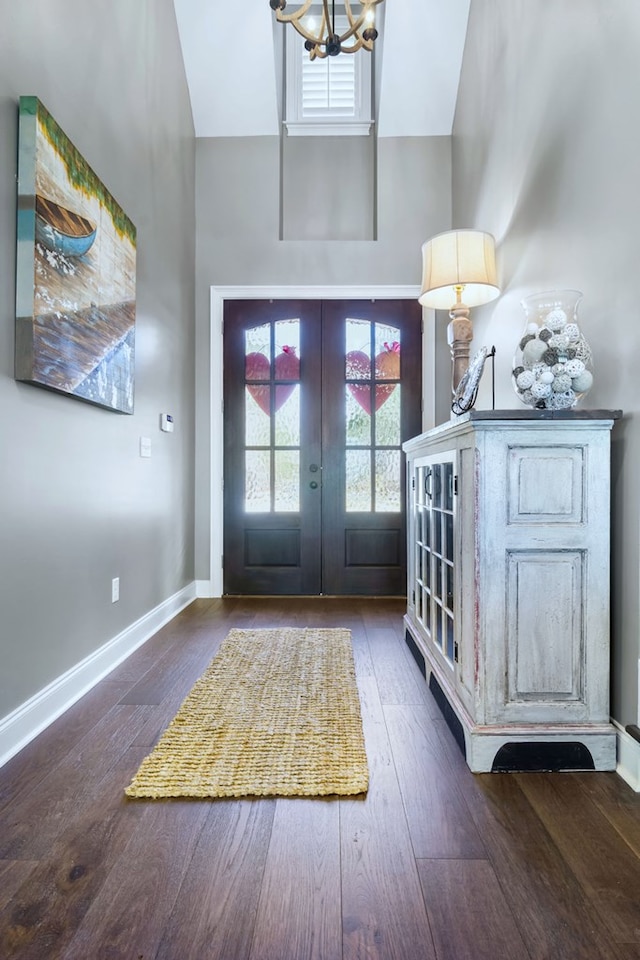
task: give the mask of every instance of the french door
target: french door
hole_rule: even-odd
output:
[[[226,301],[224,319],[224,588],[225,594],[290,595],[403,595],[406,589],[405,538],[405,489],[401,443],[421,430],[421,310],[414,301],[257,301]]]

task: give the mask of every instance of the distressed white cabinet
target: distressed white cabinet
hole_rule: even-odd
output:
[[[408,494],[408,602],[405,620],[407,639],[473,771],[557,769],[615,769],[616,749],[615,731],[609,720],[610,435],[619,411],[476,411],[406,442]]]

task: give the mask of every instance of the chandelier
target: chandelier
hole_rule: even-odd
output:
[[[339,33],[336,27],[335,0],[304,0],[294,12],[286,13],[287,0],[269,0],[271,8],[275,11],[277,20],[283,23],[291,23],[299,34],[305,39],[305,49],[309,52],[311,60],[332,56],[336,56],[340,53],[354,53],[361,48],[372,51],[374,42],[378,35],[375,25],[375,7],[384,0],[343,0],[347,24],[343,33]],[[315,2],[316,7],[321,3],[321,9],[316,16],[310,9]],[[357,13],[353,10],[357,5],[360,9]]]

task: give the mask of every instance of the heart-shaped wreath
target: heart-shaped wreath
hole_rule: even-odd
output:
[[[400,343],[395,340],[392,344],[384,343],[384,349],[375,356],[375,411],[379,410],[396,388],[396,383],[379,383],[380,380],[397,380],[400,376]],[[371,371],[371,360],[362,350],[352,350],[346,356],[347,379],[370,381]],[[371,387],[369,383],[349,383],[348,388],[352,395],[364,411],[369,415],[371,414]]]
[[[275,359],[274,364],[275,380],[298,380],[300,371],[300,359],[296,356],[295,347],[285,345]],[[245,359],[245,377],[247,381],[270,381],[271,365],[268,357],[260,352],[248,353]],[[265,414],[270,415],[270,385],[266,383],[248,383],[246,388]],[[279,410],[291,395],[296,387],[297,383],[285,383],[275,385],[275,412]]]

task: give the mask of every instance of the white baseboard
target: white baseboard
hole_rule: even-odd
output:
[[[152,636],[181,610],[196,598],[196,583],[192,582],[143,616],[119,634],[55,680],[9,714],[0,721],[0,767],[10,759],[132,653]]]
[[[616,771],[636,792],[640,792],[640,743],[628,734],[621,725],[613,720],[617,735],[617,766]]]

